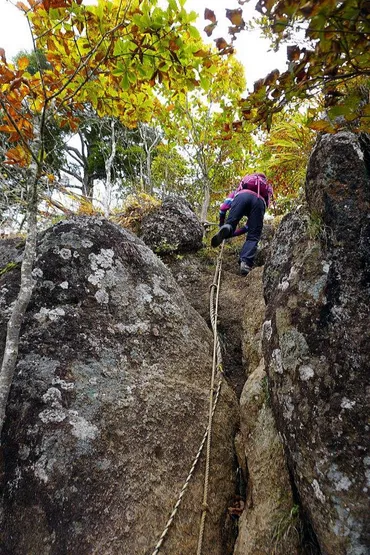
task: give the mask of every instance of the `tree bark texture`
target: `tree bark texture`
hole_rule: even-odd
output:
[[[5,419],[6,407],[9,394],[13,379],[18,355],[20,331],[27,308],[34,288],[35,282],[32,276],[33,265],[36,257],[37,219],[37,187],[39,179],[39,169],[35,163],[33,170],[33,179],[28,208],[28,229],[26,241],[21,268],[21,278],[20,289],[11,314],[7,327],[7,333],[3,359],[0,374],[0,436]]]

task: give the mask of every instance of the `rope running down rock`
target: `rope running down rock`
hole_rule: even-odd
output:
[[[224,243],[223,241],[217,261],[213,282],[210,288],[210,317],[214,338],[212,371],[210,391],[210,404],[208,425],[188,475],[178,497],[177,501],[155,548],[151,555],[158,555],[161,547],[168,533],[196,467],[206,441],[207,441],[206,469],[205,473],[204,492],[202,506],[202,512],[198,542],[197,555],[201,555],[204,534],[205,520],[207,509],[210,458],[212,423],[214,414],[220,394],[223,378],[223,372],[220,343],[218,338],[217,329],[218,304],[221,274],[222,260]],[[214,384],[216,369],[220,372],[220,376],[217,387],[216,393],[214,395]]]
[[[221,275],[222,257],[224,244],[223,240],[219,256],[217,260],[214,282],[211,287],[210,302],[210,318],[213,331],[213,360],[209,402],[209,416],[207,440],[206,461],[202,510],[197,551],[197,555],[201,555],[204,535],[206,517],[208,509],[208,492],[211,448],[212,428],[214,409],[214,404],[213,400],[214,392],[214,383],[217,369],[220,373],[220,383],[222,383],[222,371],[221,350],[217,330],[218,308],[220,287]]]

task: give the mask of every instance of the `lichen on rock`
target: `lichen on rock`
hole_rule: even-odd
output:
[[[189,203],[180,197],[166,197],[160,207],[146,216],[141,223],[141,230],[140,235],[144,242],[158,254],[179,253],[197,251],[202,247],[203,231],[204,231],[199,219],[193,211]]]
[[[129,232],[101,218],[74,218],[60,223],[42,233],[38,240],[36,285],[22,331],[19,357],[8,406],[2,444],[4,453],[1,551],[18,555],[29,553],[47,554],[92,553],[141,555],[154,549],[190,469],[207,425],[210,371],[212,364],[212,334],[203,319],[189,304],[168,269],[142,241]],[[209,525],[206,529],[205,549],[223,555],[222,524],[226,508],[234,490],[233,437],[238,421],[236,397],[224,383],[214,423],[215,444],[212,450]],[[194,476],[162,554],[179,552],[190,555],[196,551],[204,475],[199,470]],[[16,269],[2,277],[4,307],[14,300],[20,272]],[[1,340],[5,338],[6,314],[0,315]]]
[[[344,131],[335,135],[322,135],[312,153],[307,173],[306,189],[308,205],[286,216],[276,233],[264,274],[264,288],[267,306],[263,347],[275,417],[289,456],[290,467],[304,508],[308,514],[323,554],[366,555],[370,544],[368,521],[368,492],[366,488],[366,469],[363,461],[368,449],[368,413],[366,397],[369,384],[370,341],[368,327],[369,315],[370,251],[370,184],[368,158],[360,137]]]

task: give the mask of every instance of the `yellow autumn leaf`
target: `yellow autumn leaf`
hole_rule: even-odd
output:
[[[24,56],[21,56],[17,61],[18,69],[23,71],[24,70],[29,66],[29,61],[28,57]]]
[[[314,130],[319,131],[333,132],[333,128],[329,121],[322,120],[318,120],[320,121],[316,121],[309,124],[309,127]]]

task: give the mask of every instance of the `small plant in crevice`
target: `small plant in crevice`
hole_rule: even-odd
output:
[[[308,225],[307,229],[308,235],[311,240],[316,240],[322,242],[326,247],[332,235],[332,231],[330,227],[325,224],[320,214],[316,212],[311,212],[309,216]]]
[[[315,212],[311,212],[309,216],[308,225],[307,231],[310,238],[310,239],[315,240],[320,238],[324,226],[321,215],[319,213]]]
[[[20,263],[12,262],[7,263],[4,267],[0,268],[0,276],[1,276],[11,271],[16,268],[20,267]]]
[[[293,541],[298,539],[299,540],[301,536],[301,525],[299,513],[299,505],[295,504],[289,512],[283,512],[278,518],[273,530],[271,544],[271,555],[281,555],[282,553],[286,553],[286,546],[287,542]]]
[[[142,192],[127,196],[124,207],[115,209],[111,215],[110,220],[122,227],[123,227],[137,234],[140,232],[141,225],[143,218],[158,209],[162,203],[156,198],[148,194]]]

